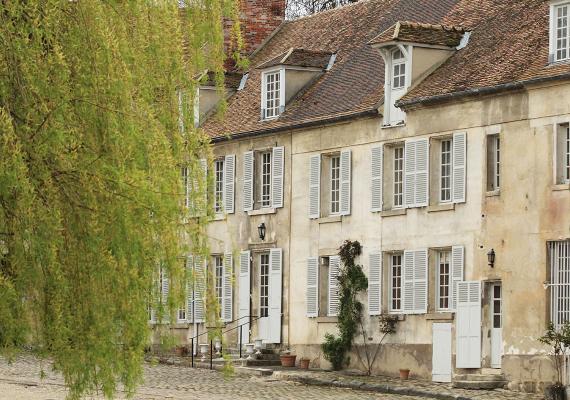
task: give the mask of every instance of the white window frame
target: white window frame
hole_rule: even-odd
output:
[[[548,248],[550,268],[550,321],[554,324],[556,328],[560,328],[565,321],[570,321],[570,239],[560,241],[552,241],[548,242]]]
[[[453,169],[453,138],[445,138],[440,141],[439,168],[440,172],[439,177],[439,199],[440,203],[448,203],[452,202]],[[449,147],[445,152],[444,150],[444,143],[448,143]],[[443,185],[445,180],[447,180],[447,186]],[[443,172],[447,167],[447,173]],[[445,156],[447,159],[443,160]],[[447,197],[443,194],[446,193]]]
[[[217,158],[214,162],[214,210],[216,214],[223,213],[224,209],[225,197],[225,169],[225,158]]]
[[[259,317],[269,317],[269,285],[270,263],[270,255],[267,251],[259,254]]]
[[[405,155],[404,144],[393,146],[393,180],[392,209],[400,209],[405,207],[404,200],[404,193]],[[397,153],[399,150],[401,153],[401,157],[397,158]],[[399,199],[399,204],[397,204],[397,199]],[[399,168],[396,167],[399,165]]]
[[[398,47],[391,51],[391,58],[392,62],[391,68],[392,72],[391,75],[392,89],[402,89],[406,88],[407,78],[407,69],[406,56],[402,50]],[[401,58],[394,58],[397,53],[401,54]],[[396,79],[398,83],[396,84]],[[398,70],[396,73],[396,69]]]
[[[181,178],[183,187],[184,197],[184,207],[188,208],[190,204],[189,192],[190,188],[189,181],[189,169],[187,166],[183,166],[181,167],[180,168]]]
[[[570,183],[570,124],[566,126],[566,133],[565,144],[566,148],[565,155],[565,181],[567,184]]]
[[[501,163],[500,154],[501,149],[500,146],[501,144],[500,139],[500,135],[498,134],[488,135],[488,143],[491,147],[491,159],[488,166],[491,168],[492,186],[494,191],[500,190],[500,161]]]
[[[223,285],[224,263],[224,259],[222,255],[213,255],[214,260],[213,265],[214,270],[212,276],[214,283],[213,287],[215,296],[218,303],[219,309],[219,313],[218,317],[222,316],[223,310],[222,311],[223,303],[223,292],[224,288]]]
[[[452,253],[451,249],[443,249],[438,251],[437,250],[436,265],[436,310],[439,312],[447,312],[452,311],[453,290],[452,263]],[[447,296],[445,296],[447,300],[447,307],[442,307],[440,303],[442,299],[441,292],[443,286],[447,286]],[[447,269],[447,274],[442,274],[442,266],[445,264],[441,261],[446,261]],[[442,285],[441,282],[442,275],[447,275],[447,285]]]
[[[403,292],[404,288],[403,283],[404,276],[403,275],[403,266],[404,256],[403,252],[396,252],[394,253],[389,253],[389,276],[390,280],[389,303],[389,312],[391,313],[398,314],[403,313]],[[400,286],[395,288],[394,284],[394,269],[396,268],[396,264],[394,262],[394,257],[399,257],[399,280]],[[399,301],[400,307],[398,308],[394,308],[394,300],[395,302],[394,291],[394,290],[399,289],[399,297],[396,301]]]
[[[285,102],[285,68],[277,68],[262,72],[262,93],[261,100],[262,120],[269,120],[278,118],[284,108]],[[270,100],[274,100],[273,107],[269,108],[267,106],[269,100],[267,86],[269,77],[279,77],[278,88],[272,92],[278,92],[279,96]],[[267,111],[271,109],[271,113]]]
[[[340,186],[341,180],[340,176],[341,170],[341,160],[340,154],[335,154],[330,157],[330,215],[340,215],[340,210],[341,202],[340,197],[341,191]]]
[[[550,62],[557,62],[564,61],[570,59],[570,2],[567,0],[563,0],[559,1],[552,1],[550,7],[550,42],[549,46],[550,56]],[[561,28],[558,27],[558,23],[559,19],[558,15],[558,11],[565,8],[566,10],[566,16],[562,16],[565,20],[566,26]],[[558,33],[560,29],[566,29],[566,33],[565,37],[559,37]],[[565,41],[565,47],[559,47],[559,41]],[[565,55],[559,54],[565,51]]]
[[[272,150],[267,150],[265,151],[259,151],[258,155],[260,168],[259,173],[257,177],[259,180],[259,187],[260,191],[259,196],[259,203],[261,208],[272,208],[272,167],[273,157]]]

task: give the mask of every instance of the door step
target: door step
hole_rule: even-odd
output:
[[[499,388],[504,388],[508,382],[503,374],[492,373],[494,374],[459,374],[455,375],[453,381],[452,386],[456,388],[471,389],[476,389],[489,390]]]

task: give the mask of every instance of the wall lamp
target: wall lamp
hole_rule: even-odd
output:
[[[258,227],[258,231],[259,237],[262,241],[265,239],[266,231],[266,227],[264,222],[262,222]]]
[[[488,261],[488,265],[492,268],[494,267],[495,261],[495,253],[494,249],[491,249],[487,254]]]

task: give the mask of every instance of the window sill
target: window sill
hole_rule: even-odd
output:
[[[395,209],[383,211],[380,214],[381,217],[390,217],[395,216],[406,215],[407,211],[405,208],[400,208],[402,209]]]
[[[500,196],[500,189],[498,189],[491,191],[487,191],[486,193],[486,197],[496,197]]]
[[[563,191],[570,190],[570,184],[555,184],[557,185],[553,185],[552,190],[555,191]]]
[[[396,128],[400,127],[404,127],[406,125],[405,121],[402,121],[402,122],[395,124],[390,124],[382,125],[381,128],[384,129]]]
[[[226,220],[227,215],[222,213],[218,213],[214,215],[213,221],[219,221]]]
[[[442,203],[440,204],[432,205],[428,206],[427,211],[429,213],[435,212],[450,211],[455,210],[455,203]]]
[[[454,319],[454,315],[452,312],[444,311],[440,311],[442,312],[430,313],[426,314],[426,320],[441,321],[450,321]]]
[[[276,213],[276,209],[274,208],[261,208],[261,209],[249,211],[246,213],[250,216],[265,215],[271,214],[275,214]]]
[[[317,317],[316,319],[317,323],[338,323],[338,317],[332,316],[324,316],[322,317]]]
[[[333,216],[325,217],[320,218],[317,220],[318,224],[323,224],[341,222],[342,220],[342,216],[338,215]]]

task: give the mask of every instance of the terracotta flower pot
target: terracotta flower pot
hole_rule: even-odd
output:
[[[285,354],[281,354],[283,355],[280,355],[281,365],[284,367],[294,367],[295,365],[296,355]]]
[[[299,365],[301,369],[309,369],[310,359],[306,358],[301,358],[300,361]]]
[[[399,371],[400,379],[405,380],[407,380],[409,377],[410,370],[408,369],[400,369]]]

